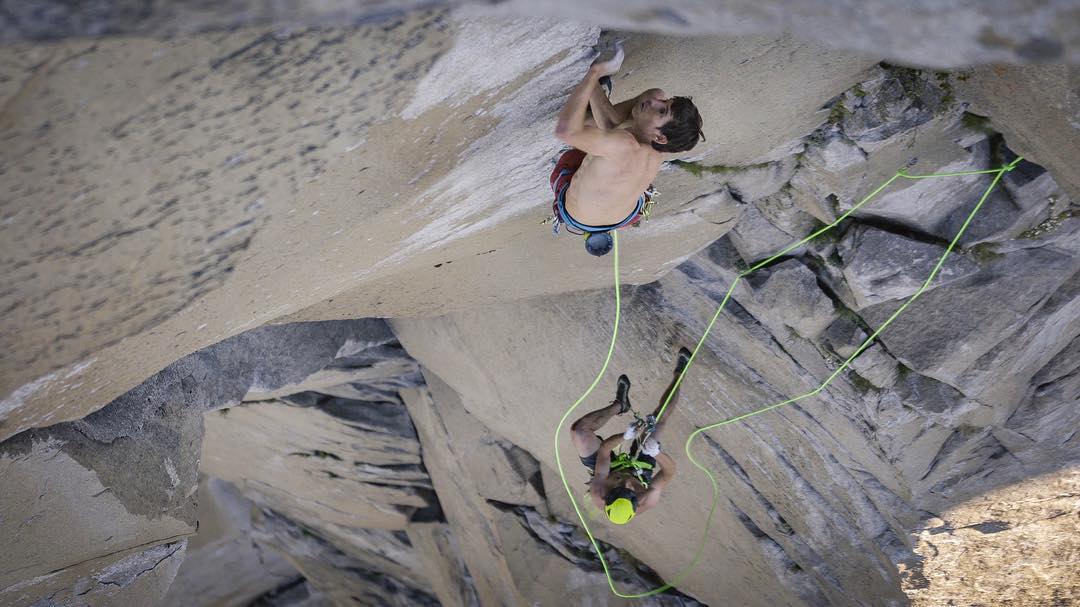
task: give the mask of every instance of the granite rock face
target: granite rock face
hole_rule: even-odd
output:
[[[271,594],[282,588],[290,588],[303,583],[304,577],[279,554],[262,546],[251,538],[251,503],[243,498],[236,489],[227,482],[203,476],[199,484],[199,529],[189,540],[184,560],[169,591],[160,604],[164,607],[184,607],[198,603],[219,605],[229,607],[248,605],[253,598]]]
[[[993,129],[1002,132],[1017,152],[1035,158],[1053,174],[1054,179],[1074,201],[1080,198],[1080,177],[1075,163],[1068,160],[1076,157],[1080,150],[1077,134],[1080,124],[1076,117],[1080,109],[1080,99],[1074,93],[1080,85],[1080,68],[1074,65],[1031,66],[1023,69],[1000,65],[972,68],[955,82],[957,94],[970,102],[974,113],[988,118]]]
[[[253,244],[277,218],[296,214],[295,198],[304,184],[326,172],[330,159],[363,140],[375,117],[398,111],[407,100],[410,83],[421,76],[447,42],[443,14],[423,13],[359,30],[278,32],[253,31],[166,40],[137,39],[5,48],[16,59],[8,64],[4,130],[5,199],[1,229],[5,232],[4,273],[22,286],[4,291],[4,353],[2,363],[4,435],[19,431],[22,403],[61,383],[70,391],[107,395],[102,405],[196,348],[185,348],[184,341],[213,330],[211,318],[168,330],[163,324],[197,302],[215,307],[207,298],[232,281],[239,264],[262,246]],[[139,369],[118,393],[99,376],[101,352],[112,347],[125,362],[119,368]],[[173,352],[164,357],[152,356],[125,338],[153,333],[163,347],[166,334]],[[264,311],[275,306],[259,286],[242,298],[234,292],[221,310],[245,302]],[[55,367],[22,388],[5,387],[12,372]],[[263,324],[232,316],[230,336]],[[62,324],[79,328],[62,338],[54,330]],[[291,239],[272,237],[277,253]],[[55,423],[43,412],[35,425]],[[337,108],[335,116],[324,116],[327,103]]]
[[[683,35],[724,34],[733,36],[772,35],[794,31],[804,39],[831,46],[877,54],[909,63],[945,67],[981,63],[1013,63],[1080,62],[1074,6],[1065,0],[1037,4],[1007,3],[976,6],[952,0],[939,3],[870,1],[855,7],[841,6],[822,0],[801,3],[796,11],[783,1],[755,2],[744,0],[716,5],[675,0],[659,8],[645,2],[599,1],[586,6],[561,0],[538,4],[516,0],[493,5],[463,0],[393,2],[370,0],[359,2],[278,2],[266,5],[245,0],[229,0],[209,6],[194,2],[111,0],[73,7],[55,0],[36,0],[10,6],[0,21],[0,42],[27,39],[52,39],[73,36],[149,35],[166,36],[181,32],[227,29],[250,25],[280,26],[360,24],[416,8],[477,6],[484,14],[516,17],[529,16],[581,20],[613,28]]]
[[[115,38],[5,47],[3,149],[5,199],[0,213],[1,267],[11,286],[0,291],[3,329],[0,333],[0,436],[86,416],[183,356],[267,323],[427,314],[607,284],[607,269],[581,257],[579,244],[536,227],[550,212],[547,176],[560,150],[550,132],[565,96],[584,73],[600,31],[594,27],[532,19],[505,20],[431,10],[347,29],[246,29],[157,40]],[[629,58],[614,95],[618,99],[658,85],[694,96],[724,145],[712,139],[694,151],[696,161],[737,165],[784,160],[822,120],[824,104],[860,79],[878,58],[829,49],[790,38],[680,38],[628,33]],[[642,245],[625,249],[630,282],[649,282],[728,230],[740,212],[730,189],[670,167],[656,180],[664,200],[647,226],[626,235]],[[502,277],[511,272],[532,278],[509,285]]]
[[[925,281],[944,252],[946,247],[908,238],[901,235],[867,226],[859,226],[848,231],[837,252],[841,260],[844,279],[854,300],[853,308],[859,310],[884,301],[906,298],[915,293]],[[979,266],[960,254],[949,257],[935,280],[937,286],[977,273]]]
[[[678,588],[707,603],[772,604],[896,604],[949,594],[942,569],[962,567],[950,556],[939,562],[933,548],[914,539],[953,517],[993,530],[993,521],[972,521],[966,503],[991,503],[1015,483],[1030,482],[1030,492],[1076,491],[1071,468],[1080,460],[1075,403],[1076,342],[1075,243],[1080,224],[1072,217],[1039,235],[1038,216],[1017,219],[1024,234],[958,250],[922,297],[817,397],[709,434],[693,447],[695,457],[719,475],[723,500],[704,559],[714,567],[685,577]],[[945,249],[924,217],[907,217],[897,201],[920,198],[904,191],[884,199],[891,221],[873,206],[841,226],[833,242],[812,243],[740,285],[705,343],[675,411],[676,434],[816,389],[922,282]],[[589,384],[603,357],[613,312],[609,291],[497,306],[430,319],[394,319],[393,328],[411,354],[450,385],[486,425],[532,452],[552,457],[548,438],[531,429],[556,426],[562,413]],[[696,341],[733,278],[760,255],[738,247],[733,231],[654,284],[624,290],[619,342],[608,374],[580,412],[603,405],[619,371],[631,373],[635,404],[660,394],[675,348]],[[960,107],[943,106],[928,115],[898,110],[907,126],[883,128],[870,138],[872,102],[810,137],[804,156],[821,175],[829,155],[814,150],[847,139],[846,123],[874,147],[848,165],[860,177],[836,202],[858,200],[876,186],[870,179],[878,155],[896,159],[927,123],[948,124],[961,143],[1008,151],[997,137],[969,133]],[[664,577],[676,576],[689,558],[681,549],[699,538],[702,510],[710,497],[707,482],[676,485],[647,526],[628,531],[596,524],[601,538],[641,556]],[[791,184],[824,198],[839,191],[826,180],[811,179],[801,164]],[[742,567],[774,576],[772,597],[746,589]],[[1046,601],[1077,590],[1080,579],[1068,574],[1035,593]],[[1015,535],[983,558],[1010,559],[1025,552],[1026,535]],[[947,144],[963,159],[964,147],[944,138],[923,143],[948,166]],[[1004,183],[1021,184],[1046,173],[1022,164]],[[556,513],[574,516],[565,499],[548,494]],[[524,425],[512,412],[528,407],[537,419]],[[1071,550],[1064,534],[1046,552]],[[574,464],[567,464],[571,487],[583,475]],[[1010,201],[1019,189],[1005,184],[998,195]],[[881,274],[891,253],[895,280]],[[916,91],[940,86],[924,76]],[[881,79],[917,77],[885,71]],[[988,154],[974,168],[994,167]],[[1075,518],[1075,502],[1060,512]],[[1007,574],[1023,579],[1022,567]],[[732,574],[719,581],[712,571]]]
[[[0,531],[9,550],[0,584],[4,591],[39,598],[61,591],[54,585],[77,574],[85,577],[84,568],[109,566],[110,560],[127,572],[132,566],[119,564],[151,546],[180,546],[197,529],[197,482],[203,445],[203,416],[207,411],[237,404],[249,393],[261,394],[296,385],[311,376],[354,369],[365,374],[369,394],[381,394],[401,386],[414,385],[420,377],[414,365],[384,364],[402,356],[385,321],[374,319],[259,328],[179,360],[112,403],[82,420],[24,432],[0,445],[0,461],[6,488],[2,502],[4,515]],[[139,586],[141,594],[154,587],[161,598],[181,561],[178,555],[163,584]],[[386,368],[382,375],[371,370]]]
[[[618,605],[564,489],[551,446],[558,439],[569,490],[579,497],[586,478],[566,437],[551,434],[604,360],[613,316],[610,267],[542,229],[545,173],[556,157],[547,122],[587,63],[588,46],[617,36],[591,27],[530,20],[494,20],[473,9],[414,13],[349,29],[266,30],[17,46],[2,65],[4,182],[15,195],[0,208],[4,266],[14,278],[0,293],[4,313],[0,458],[0,604],[327,605]],[[677,346],[696,343],[736,275],[852,208],[904,165],[913,174],[994,168],[1029,154],[998,186],[927,290],[861,354],[859,346],[917,291],[992,178],[985,175],[897,181],[831,231],[741,280],[698,354],[662,438],[680,469],[657,509],[626,527],[609,526],[600,512],[583,511],[621,591],[640,591],[674,580],[678,589],[638,602],[653,605],[932,605],[972,590],[963,554],[976,554],[986,583],[1013,601],[1049,604],[1080,590],[1074,570],[1045,564],[1074,554],[1080,413],[1080,218],[1067,161],[1015,131],[1069,133],[1070,91],[1052,68],[1042,118],[998,128],[1024,77],[979,70],[948,75],[892,66],[794,39],[682,39],[642,33],[626,40],[630,58],[616,82],[616,98],[656,84],[695,82],[709,127],[725,134],[662,170],[662,204],[644,227],[620,234],[624,309],[611,369],[575,415],[607,404],[618,371],[631,374],[634,406],[647,411],[668,382]],[[720,500],[700,567],[685,575],[712,493],[677,445],[692,429],[813,391],[815,396],[707,433],[689,448],[718,479]]]

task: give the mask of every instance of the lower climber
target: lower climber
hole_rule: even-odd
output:
[[[592,255],[605,255],[614,244],[609,232],[640,221],[651,185],[664,159],[662,154],[689,151],[702,139],[702,118],[689,97],[669,97],[662,89],[650,89],[632,99],[613,105],[599,85],[600,79],[608,79],[621,68],[624,54],[620,43],[613,59],[593,63],[582,82],[574,89],[559,116],[555,134],[559,139],[572,147],[560,157],[550,179],[555,196],[553,207],[556,234],[561,223],[572,233],[588,234],[585,247]],[[591,107],[592,118],[586,117]]]
[[[604,439],[597,435],[598,430],[615,415],[621,415],[630,410],[629,392],[630,381],[624,374],[619,377],[615,400],[608,406],[585,415],[572,424],[570,431],[581,461],[591,473],[590,496],[597,507],[604,509],[610,521],[620,525],[628,522],[637,514],[649,510],[657,504],[664,489],[676,474],[675,460],[661,450],[657,437],[678,398],[677,380],[691,358],[691,352],[683,347],[679,352],[673,379],[661,398],[659,406],[650,418],[655,421],[655,427],[642,445],[638,439],[639,423],[632,424],[625,433],[616,434]],[[632,441],[630,452],[616,455],[615,450],[625,441]],[[670,395],[669,408],[661,420],[657,418]]]

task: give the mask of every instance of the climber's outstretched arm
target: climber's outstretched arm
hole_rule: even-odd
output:
[[[598,89],[598,81],[600,77],[614,73],[621,67],[623,54],[621,46],[612,60],[593,63],[582,80],[574,89],[559,116],[555,134],[561,141],[595,156],[616,157],[633,152],[637,147],[637,143],[633,136],[627,132],[617,131],[608,131],[586,124],[586,114],[593,91]],[[596,117],[597,125],[602,118]]]
[[[603,91],[601,87],[597,86],[593,90],[590,100],[590,109],[598,127],[606,130],[615,128],[630,119],[633,108],[647,98],[655,97],[666,98],[666,93],[661,89],[656,88],[647,90],[632,98],[613,105]]]
[[[591,113],[596,125],[601,129],[608,130],[615,128],[625,120],[629,115],[632,100],[619,104],[626,106],[625,116],[620,121],[619,117],[621,114],[617,106],[613,106],[601,86],[594,86],[591,95],[589,102],[589,106]]]

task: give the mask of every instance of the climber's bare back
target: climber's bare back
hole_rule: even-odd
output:
[[[628,130],[617,129],[606,133],[610,137],[625,139],[625,145],[615,146],[615,150],[604,156],[588,154],[575,174],[565,196],[565,205],[568,213],[577,220],[590,225],[611,225],[622,221],[635,210],[639,198],[654,180],[663,161],[662,154],[647,144],[639,143]]]

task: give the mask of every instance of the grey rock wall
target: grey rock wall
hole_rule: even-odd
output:
[[[223,607],[238,607],[247,605],[262,596],[273,593],[283,587],[290,588],[303,583],[303,576],[279,554],[261,545],[251,538],[251,503],[245,499],[227,482],[202,476],[198,487],[199,507],[199,529],[189,540],[184,559],[172,585],[160,604],[164,607],[190,607],[196,605],[219,605]]]
[[[611,268],[537,226],[548,200],[543,177],[555,158],[548,123],[585,65],[597,28],[532,20],[494,20],[470,9],[397,15],[354,29],[241,29],[225,33],[8,45],[0,70],[3,199],[0,208],[1,264],[12,279],[0,292],[0,438],[0,544],[0,602],[18,604],[207,604],[222,600],[268,605],[614,603],[553,468],[550,431],[592,376],[606,349],[611,311]],[[1041,586],[1013,564],[1037,541],[1035,565],[1070,554],[1075,491],[1080,355],[1080,215],[1072,166],[1075,69],[985,68],[946,74],[876,64],[877,57],[832,50],[791,37],[686,39],[630,34],[627,65],[616,81],[616,98],[654,85],[688,86],[706,115],[710,142],[661,172],[662,206],[644,227],[621,234],[625,309],[614,367],[632,373],[634,402],[647,409],[665,382],[676,346],[694,342],[737,273],[851,208],[902,165],[917,173],[989,168],[1028,155],[994,192],[932,287],[820,396],[706,435],[694,451],[721,479],[721,503],[703,566],[651,604],[846,605],[939,604],[977,587],[1026,587],[1022,600],[1050,603],[1080,587],[1070,569]],[[742,282],[703,349],[669,427],[674,438],[712,421],[813,389],[915,290],[991,178],[973,176],[897,183],[830,236],[808,244]],[[699,535],[709,487],[686,464],[659,511],[620,530],[591,519],[622,586],[639,590],[677,577]],[[979,30],[986,57],[1048,59],[1056,48],[1015,22],[1007,33]],[[243,510],[238,531],[201,530],[213,506],[200,504],[199,473]],[[232,10],[225,4],[190,22],[201,30]],[[212,579],[222,563],[245,563],[233,579]],[[94,33],[124,32],[107,11]],[[969,571],[959,556],[971,549],[983,560]],[[130,31],[157,31],[154,13]],[[1059,15],[1053,2],[1031,15]]]
[[[905,590],[930,605],[957,591],[954,584],[936,586],[921,575],[922,567],[937,570],[933,549],[910,539],[981,497],[1028,479],[1038,488],[1063,483],[1080,456],[1075,433],[1075,388],[1065,376],[1080,329],[1074,323],[1077,219],[1070,217],[1044,234],[1031,231],[1042,219],[1030,214],[1007,236],[958,250],[946,272],[849,370],[817,397],[709,434],[694,447],[694,455],[720,476],[722,503],[704,559],[711,566],[688,577],[679,588],[708,603],[881,605],[906,603]],[[953,204],[951,213],[970,210],[971,196],[956,199],[954,190],[901,187],[882,200],[894,215],[888,220],[871,206],[841,228],[836,238],[812,244],[745,281],[718,320],[672,418],[673,435],[815,389],[912,290],[920,270],[929,273],[927,257],[944,249],[923,216],[902,210]],[[599,291],[425,319],[395,319],[392,325],[410,353],[459,392],[469,412],[552,466],[551,438],[533,428],[552,428],[587,385],[603,360],[613,314],[611,292]],[[624,290],[620,339],[608,376],[580,412],[604,405],[617,373],[629,372],[646,407],[659,393],[676,347],[696,341],[734,276],[762,254],[736,246],[734,230],[655,284]],[[887,159],[913,160],[912,174],[936,172],[974,145],[997,151],[972,165],[980,170],[1012,157],[1000,139],[970,132],[962,113],[939,89],[918,113],[900,109],[901,126],[887,128],[847,169],[850,182],[810,179],[801,161],[790,186],[849,208],[873,189]],[[710,496],[707,484],[690,468],[658,511],[631,531],[592,523],[603,540],[627,548],[669,579],[686,564]],[[803,158],[814,172],[833,141],[855,141],[875,119],[885,87],[871,91],[872,83],[915,77],[922,91],[940,86],[931,76],[886,70],[861,88],[863,101],[810,137]],[[777,581],[771,597],[748,591],[740,580],[763,574]],[[1025,165],[1006,181],[1018,185],[1044,174],[1040,167]],[[894,276],[876,275],[868,255],[890,260]],[[562,436],[571,487],[582,477]],[[996,552],[1003,563],[1026,550],[1019,541]],[[1019,188],[1002,186],[1000,197],[1013,204]],[[1062,593],[1056,583],[1039,590],[1047,600]],[[563,516],[574,516],[566,503],[549,496]],[[527,424],[513,413],[525,409],[533,413]],[[676,437],[674,455],[688,469]]]
[[[183,342],[212,331],[210,318],[168,330],[162,324],[229,283],[239,264],[251,254],[253,239],[278,219],[297,214],[295,197],[304,184],[326,172],[329,159],[362,142],[372,121],[405,105],[411,83],[421,76],[446,43],[444,14],[424,13],[357,30],[277,32],[243,30],[230,34],[169,39],[63,43],[47,47],[21,46],[4,50],[15,59],[5,64],[3,184],[4,273],[21,286],[4,290],[4,351],[0,374],[5,385],[19,369],[49,370],[35,383],[3,388],[3,434],[10,435],[26,425],[15,420],[23,403],[62,382],[69,390],[106,396],[104,404],[180,357],[224,338],[225,334],[187,350]],[[125,360],[117,369],[145,367],[123,379],[99,375],[102,352],[111,349]],[[230,294],[222,304],[229,309],[244,301],[265,313],[270,306],[262,285],[244,295]],[[125,338],[150,332],[172,353],[152,356]],[[54,410],[37,416],[39,426],[72,418]],[[263,323],[233,317],[231,336]],[[280,253],[291,238],[273,236],[267,244]],[[60,360],[80,361],[59,373]]]
[[[179,360],[95,414],[78,421],[25,432],[0,445],[0,464],[5,486],[0,511],[4,512],[0,532],[9,555],[4,558],[0,587],[8,596],[42,598],[57,592],[57,580],[94,578],[96,569],[156,546],[176,546],[197,530],[197,481],[203,444],[203,413],[240,403],[247,394],[275,391],[322,372],[375,368],[394,356],[392,334],[381,319],[259,328]],[[382,382],[377,373],[367,372],[367,389],[375,396],[414,383],[420,378],[415,368],[390,365]],[[158,590],[157,600],[166,591],[179,563],[178,556],[163,584],[138,586]],[[72,598],[87,588],[77,587]]]
[[[659,7],[644,0],[629,2],[594,2],[586,6],[561,0],[537,4],[519,0],[492,5],[456,0],[437,2],[336,1],[255,3],[248,0],[230,0],[209,6],[196,2],[134,2],[130,0],[112,0],[76,6],[50,0],[6,4],[0,24],[0,42],[135,34],[160,36],[252,25],[280,26],[360,24],[389,18],[411,9],[431,7],[468,7],[489,15],[580,20],[612,28],[682,35],[721,34],[736,36],[794,32],[801,38],[834,47],[875,53],[908,63],[944,67],[980,63],[1010,63],[1077,62],[1075,6],[1066,1],[1036,3],[1015,2],[975,5],[958,2],[865,2],[858,5],[839,5],[822,0],[798,3],[741,1],[716,4],[675,1]]]
[[[189,353],[266,323],[425,314],[606,284],[607,269],[582,258],[577,246],[536,226],[549,214],[547,175],[559,149],[549,134],[564,97],[584,72],[599,31],[593,27],[528,19],[507,21],[433,11],[349,29],[247,30],[152,40],[139,38],[10,47],[4,69],[3,173],[2,266],[12,285],[0,292],[3,314],[0,417],[2,435],[83,417]],[[824,117],[823,104],[861,78],[878,58],[832,50],[791,38],[695,39],[630,35],[630,56],[616,88],[617,99],[657,85],[695,96],[715,136],[695,153],[698,160],[736,165],[784,158]],[[629,281],[648,282],[718,236],[740,211],[725,186],[666,170],[658,180],[664,202],[647,227],[633,232],[650,255],[628,254]],[[576,280],[545,270],[563,266]],[[506,274],[531,277],[508,284]]]

